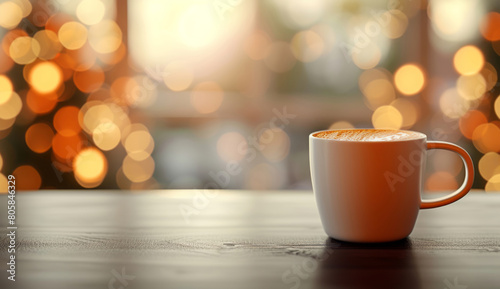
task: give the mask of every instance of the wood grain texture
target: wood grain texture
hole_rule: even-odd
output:
[[[285,288],[500,288],[500,194],[472,193],[453,205],[441,208],[421,211],[415,229],[409,238],[398,242],[372,245],[339,242],[328,238],[323,231],[311,192],[177,191],[157,191],[128,193],[111,191],[41,191],[18,194],[18,254],[17,282],[8,281],[5,274],[7,253],[6,195],[0,196],[0,255],[2,266],[0,288],[73,288]],[[210,193],[210,197],[203,197],[203,193]],[[126,278],[115,277],[124,274]]]

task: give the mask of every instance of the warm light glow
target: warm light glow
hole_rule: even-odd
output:
[[[500,97],[497,96],[497,97],[494,103],[494,109],[496,114],[499,119],[500,117]]]
[[[495,175],[500,174],[500,154],[499,154],[495,152],[488,152],[482,156],[478,164],[478,168],[481,175],[485,180],[489,180]]]
[[[62,46],[59,41],[57,34],[52,31],[48,30],[40,30],[34,35],[33,39],[37,41],[40,47],[40,49],[36,55],[38,57],[43,60],[48,60],[52,59],[62,50]]]
[[[389,10],[384,13],[381,17],[390,17],[387,25],[382,27],[382,31],[384,35],[391,39],[396,39],[401,37],[406,31],[408,24],[409,20],[405,13],[400,10]]]
[[[497,71],[494,66],[490,63],[486,62],[482,69],[480,73],[484,78],[486,82],[486,91],[489,91],[493,89],[497,84],[498,80],[498,76]]]
[[[122,39],[122,33],[117,23],[111,20],[104,20],[97,24],[90,27],[88,36],[88,40],[90,45],[96,52],[104,54],[114,52],[120,47]]]
[[[183,43],[187,46],[194,49],[205,47],[213,42],[217,36],[217,24],[216,14],[204,5],[196,5],[194,4],[189,6],[180,16],[179,23],[179,32]]]
[[[394,79],[395,85],[399,92],[405,95],[413,95],[419,93],[423,89],[425,82],[425,78],[424,74],[422,70],[419,66],[412,64],[407,64],[402,66],[395,72]]]
[[[283,160],[288,156],[290,149],[290,138],[286,132],[278,128],[274,129],[267,129],[263,131],[259,137],[259,143],[261,148],[262,148],[261,152],[264,157],[268,160],[272,162],[279,162]]]
[[[214,82],[207,81],[198,84],[194,87],[192,91],[190,100],[193,107],[200,113],[205,114],[212,113],[219,109],[223,101],[224,97],[224,93],[218,84]]]
[[[500,151],[500,128],[494,124],[490,123],[485,123],[487,124],[482,124],[477,127],[474,131],[472,136],[472,140],[474,145],[479,151],[483,153],[492,152],[496,152]]]
[[[391,129],[400,129],[403,124],[403,118],[401,114],[395,107],[389,105],[385,105],[376,109],[372,116],[372,123],[374,128]]]
[[[60,28],[58,32],[58,36],[60,41],[62,45],[68,49],[73,50],[79,49],[84,45],[87,40],[88,31],[85,26],[78,22],[71,21],[63,24]]]
[[[33,166],[27,165],[23,165],[16,168],[12,173],[15,177],[16,181],[16,190],[37,190],[41,187],[42,181],[41,177],[37,170]]]
[[[324,52],[325,46],[323,39],[315,32],[311,30],[307,30],[305,31],[301,31],[294,35],[291,42],[291,48],[293,53],[297,59],[303,62],[311,62],[317,60],[322,54]]]
[[[76,155],[79,151],[81,151],[84,146],[82,138],[79,134],[69,136],[65,136],[59,133],[56,133],[52,140],[52,149],[57,158],[66,161],[71,161]]]
[[[359,49],[359,51],[352,54],[352,60],[356,66],[362,69],[371,69],[379,64],[382,56],[380,49],[376,44],[372,42],[366,47]]]
[[[123,144],[130,158],[140,161],[150,156],[154,148],[154,141],[148,130],[144,127],[137,127],[132,130],[124,140]]]
[[[123,161],[122,167],[124,175],[131,181],[137,183],[146,181],[151,178],[154,172],[155,167],[155,163],[153,159],[149,156],[142,160],[136,160],[127,155]]]
[[[486,40],[493,41],[499,41],[500,39],[500,13],[496,12],[488,12],[484,17],[480,28],[481,32],[481,33]]]
[[[488,181],[485,187],[485,191],[488,192],[496,192],[500,191],[500,174],[496,174]]]
[[[468,45],[461,48],[455,53],[453,61],[454,66],[457,72],[463,75],[472,75],[476,74],[483,68],[484,64],[484,57],[482,52],[475,46],[471,45]]]
[[[36,58],[40,51],[40,46],[38,41],[28,36],[22,36],[14,39],[10,45],[9,50],[9,54],[13,61],[19,64],[25,65],[33,62]]]
[[[1,173],[0,174],[0,193],[7,193],[8,191],[8,180],[6,176]]]
[[[265,64],[271,71],[279,73],[283,73],[292,69],[295,65],[296,59],[291,49],[289,44],[285,42],[275,42],[270,45],[265,53],[267,57],[263,60]]]
[[[329,129],[333,130],[336,129],[345,129],[354,128],[354,125],[347,121],[338,121],[330,125]]]
[[[105,122],[98,125],[94,130],[92,136],[94,142],[97,147],[104,151],[108,151],[114,149],[120,142],[121,138],[121,134],[120,130],[117,125],[112,122]]]
[[[0,119],[7,120],[15,118],[20,112],[22,107],[22,103],[21,99],[17,93],[13,91],[9,99],[0,105]]]
[[[164,82],[167,87],[173,91],[181,91],[186,90],[190,86],[193,81],[194,76],[193,69],[186,62],[175,61],[168,64],[166,68],[162,77]]]
[[[25,140],[28,147],[33,151],[37,153],[43,153],[47,151],[51,148],[52,144],[52,139],[54,135],[52,128],[48,125],[44,123],[37,123],[30,126],[27,130],[25,136]]]
[[[8,1],[0,3],[0,26],[6,29],[11,29],[16,27],[21,21],[23,17],[23,12],[20,6],[15,3],[11,1]]]
[[[227,132],[221,136],[218,140],[216,145],[218,154],[221,159],[226,162],[235,161],[239,161],[243,159],[247,152],[248,146],[247,142],[243,135],[237,132]]]
[[[260,60],[265,58],[267,54],[268,48],[271,42],[271,40],[267,33],[263,31],[255,31],[250,35],[246,41],[244,49],[246,53],[251,59],[256,60]]]
[[[459,123],[459,127],[461,132],[466,138],[471,139],[472,139],[475,129],[480,125],[487,123],[487,117],[481,111],[475,110],[470,110],[472,111],[468,111],[465,115],[461,117]]]
[[[5,103],[10,99],[13,92],[13,86],[11,81],[8,77],[4,75],[0,75],[0,105],[1,105]]]
[[[484,78],[481,74],[476,74],[474,75],[467,75],[469,76],[462,75],[458,78],[457,83],[457,89],[459,93],[464,99],[469,100],[474,100],[478,99],[483,96],[486,91],[486,82]]]
[[[417,121],[419,116],[419,112],[415,103],[407,99],[403,98],[398,98],[391,103],[391,106],[395,107],[401,114],[403,118],[402,128],[404,129],[408,129],[412,127]]]
[[[61,69],[57,65],[52,62],[40,62],[33,67],[30,71],[29,76],[29,82],[34,90],[42,94],[46,94],[51,93],[55,91],[59,88],[62,83],[63,76]]]
[[[86,93],[90,93],[95,91],[99,89],[103,84],[105,80],[105,75],[102,69],[98,66],[94,66],[93,68],[88,70],[75,72],[73,76],[73,80],[77,88],[81,91]]]
[[[460,117],[464,115],[468,110],[470,108],[470,104],[467,100],[460,96],[459,92],[454,88],[450,88],[445,91],[440,97],[439,102],[440,108],[444,115],[445,115],[449,118],[455,119]]]
[[[43,95],[38,93],[31,88],[26,95],[26,103],[29,109],[33,112],[37,114],[45,114],[50,112],[54,109],[57,104],[58,100],[56,94],[51,94]]]
[[[365,102],[368,107],[372,110],[374,110],[383,105],[387,105],[391,103],[396,97],[395,91],[393,86],[391,82],[386,79],[382,78],[380,79],[376,79],[369,82],[365,85],[362,91],[365,97]]]
[[[105,10],[106,8],[103,2],[98,0],[82,0],[78,5],[76,11],[76,15],[81,22],[87,25],[94,25],[100,22],[103,18],[105,14]]]
[[[64,136],[71,136],[79,133],[81,130],[78,119],[79,111],[78,107],[72,106],[64,106],[56,112],[54,116],[53,123],[55,128],[57,132]]]
[[[104,155],[98,149],[94,148],[87,148],[80,151],[76,156],[74,160],[73,165],[74,174],[75,178],[82,187],[89,188],[93,188],[99,186],[102,182],[107,173],[108,168],[107,161]]]

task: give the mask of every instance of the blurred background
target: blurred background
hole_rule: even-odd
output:
[[[8,175],[15,174],[17,190],[92,188],[120,189],[193,188],[247,189],[310,189],[308,133],[329,128],[391,128],[416,130],[427,134],[429,139],[454,142],[466,148],[473,158],[477,175],[474,188],[500,192],[500,103],[497,71],[500,64],[500,6],[497,1],[469,0],[428,1],[408,0],[375,1],[371,0],[185,0],[181,1],[149,0],[0,0],[0,190],[6,192]],[[450,152],[436,151],[429,154],[425,184],[427,191],[458,189],[464,174],[460,158]]]

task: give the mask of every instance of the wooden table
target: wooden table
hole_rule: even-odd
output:
[[[215,288],[400,288],[472,289],[500,288],[500,194],[472,193],[453,205],[438,209],[421,211],[415,229],[409,238],[398,242],[374,245],[345,243],[329,239],[323,231],[311,192],[269,192],[209,191],[209,197],[203,197],[203,191],[155,191],[145,192],[83,191],[46,191],[18,193],[17,232],[16,282],[7,281],[6,267],[8,238],[7,231],[6,195],[0,197],[1,269],[0,288],[46,289],[69,288],[138,288],[142,289],[159,288]]]

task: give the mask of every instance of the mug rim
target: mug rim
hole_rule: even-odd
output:
[[[393,142],[391,143],[400,142],[406,142],[420,140],[426,140],[428,136],[423,133],[415,131],[408,130],[394,129],[388,129],[366,128],[350,128],[348,129],[329,129],[312,132],[309,136],[310,139],[315,139],[327,141],[340,142],[344,142],[367,143],[386,143]],[[409,139],[395,140],[381,140],[369,141],[353,140],[331,139],[322,138],[314,136],[315,134],[323,132],[336,131],[358,131],[361,130],[384,131],[406,132],[409,133],[417,134],[421,137]]]

